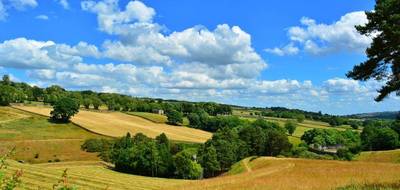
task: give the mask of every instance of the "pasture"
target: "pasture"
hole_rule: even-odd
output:
[[[400,176],[400,165],[391,163],[355,162],[297,159],[261,157],[254,159],[248,158],[236,164],[228,174],[209,179],[197,180],[186,180],[155,178],[119,173],[109,169],[109,165],[105,163],[96,161],[64,162],[32,165],[26,164],[21,164],[14,161],[9,161],[10,165],[9,174],[21,168],[24,172],[22,179],[24,181],[26,189],[51,189],[52,185],[57,182],[65,168],[68,168],[69,183],[76,185],[80,189],[104,189],[107,187],[112,190],[127,189],[131,189],[154,190],[158,189],[169,190],[217,190],[221,189],[240,190],[263,189],[261,190],[276,189],[313,189],[328,190],[355,184],[389,184],[398,183]]]
[[[165,124],[155,123],[141,117],[134,116],[119,112],[96,112],[80,110],[80,112],[72,118],[72,122],[94,133],[114,137],[120,137],[126,135],[128,132],[132,134],[141,133],[153,138],[164,132],[171,140],[180,141],[201,143],[211,138],[211,133],[183,126],[174,126]],[[15,106],[15,108],[38,114],[45,116],[49,116],[52,108],[35,106],[34,107],[22,106]]]
[[[0,155],[16,146],[16,151],[13,159],[31,163],[37,163],[59,161],[82,160],[98,160],[96,154],[84,152],[80,150],[80,146],[86,138],[100,138],[101,136],[91,133],[71,123],[67,124],[57,124],[49,122],[47,117],[32,114],[9,107],[0,107]]]
[[[180,186],[166,189],[177,190],[214,190],[218,189],[241,190],[261,190],[309,189],[328,190],[353,184],[365,184],[378,183],[387,184],[398,183],[400,178],[400,164],[384,163],[360,162],[332,161],[324,160],[314,160],[262,157],[261,157],[252,161],[245,159],[243,163],[239,164],[234,167],[235,171],[231,173],[241,173],[236,175],[226,175],[219,177],[210,179],[195,181]]]

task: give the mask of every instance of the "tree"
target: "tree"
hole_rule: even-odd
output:
[[[288,134],[292,136],[297,127],[297,124],[292,121],[287,121],[285,124],[285,129],[287,130]]]
[[[22,101],[23,97],[23,93],[15,88],[11,86],[7,85],[0,85],[0,106],[9,106],[10,104],[11,103],[19,101]]]
[[[394,149],[398,146],[399,136],[395,131],[387,127],[378,127],[368,126],[363,129],[361,136],[362,144],[365,150],[387,150]]]
[[[2,80],[2,84],[5,85],[10,85],[11,83],[11,81],[9,75],[3,75]]]
[[[173,109],[169,110],[168,110],[166,114],[167,116],[168,123],[174,125],[179,125],[183,123],[183,117],[182,113],[177,111]]]
[[[92,104],[92,103],[91,99],[87,98],[83,99],[83,104],[86,109],[89,109],[91,104]]]
[[[204,169],[204,176],[207,177],[211,177],[215,176],[216,172],[219,171],[220,171],[220,165],[218,161],[217,154],[217,152],[214,146],[210,145],[212,146],[205,147],[202,154],[201,153],[200,162],[201,164]]]
[[[195,155],[195,150],[191,149],[186,149],[174,155],[174,163],[176,170],[176,174],[179,178],[186,179],[197,179],[201,178],[203,173],[203,169],[200,164],[199,164],[195,161],[194,161],[196,154]]]
[[[355,26],[359,33],[365,35],[373,37],[373,41],[369,48],[367,48],[366,52],[368,59],[360,64],[353,67],[353,70],[347,73],[347,77],[357,80],[361,80],[364,81],[373,78],[379,80],[387,81],[385,85],[379,90],[378,89],[379,95],[374,99],[377,101],[381,101],[391,93],[395,91],[398,96],[400,92],[400,22],[399,24],[400,16],[400,0],[377,0],[374,10],[366,13],[368,21],[365,25]]]
[[[163,133],[161,134],[155,138],[159,155],[160,159],[160,161],[158,167],[158,175],[162,177],[169,177],[173,175],[173,158],[170,149],[170,144],[169,140],[165,134]]]
[[[50,116],[51,114],[51,119],[58,122],[68,122],[71,117],[79,112],[79,103],[74,99],[66,97],[63,97],[56,102],[53,107],[53,111],[51,111]]]
[[[281,131],[273,129],[268,129],[270,130],[266,130],[266,141],[265,148],[266,146],[265,153],[266,155],[271,156],[276,156],[282,153],[282,152],[289,151],[292,146],[292,145],[289,141],[287,135]]]
[[[101,105],[102,105],[102,101],[98,98],[97,97],[93,97],[92,99],[91,97],[91,101],[93,105],[94,109],[98,110]]]
[[[297,122],[302,123],[305,119],[305,115],[303,114],[298,114],[294,117],[296,117]]]
[[[265,136],[264,132],[262,128],[257,126],[244,126],[239,132],[239,137],[247,146],[249,156],[250,155],[256,156],[257,155],[261,155],[264,153],[265,145]]]

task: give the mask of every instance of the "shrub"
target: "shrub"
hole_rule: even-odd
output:
[[[66,97],[64,97],[56,101],[56,102],[53,107],[53,111],[51,111],[51,119],[58,122],[68,122],[71,117],[79,112],[79,103],[74,99]]]
[[[101,139],[88,139],[81,145],[81,149],[86,151],[87,152],[101,152],[109,150],[112,144],[112,142],[111,140]]]

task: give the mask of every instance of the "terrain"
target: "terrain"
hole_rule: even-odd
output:
[[[161,123],[155,123],[141,117],[126,114],[119,112],[99,112],[82,110],[72,118],[72,122],[94,133],[114,137],[120,137],[126,135],[127,132],[134,134],[139,133],[139,132],[153,138],[162,133],[166,134],[168,138],[178,141],[193,142],[197,142],[202,143],[211,138],[211,133],[191,128],[180,126],[174,126]],[[50,115],[51,108],[42,106],[14,106],[15,108],[26,111],[46,116]]]
[[[27,189],[37,189],[38,186],[42,189],[51,189],[52,185],[59,179],[64,169],[68,168],[69,183],[74,184],[81,189],[104,189],[107,187],[112,190],[125,189],[141,189],[145,190],[162,189],[176,190],[185,189],[200,189],[204,190],[229,189],[235,190],[254,189],[331,189],[346,186],[352,184],[368,184],[372,183],[387,184],[397,183],[400,178],[400,165],[391,163],[362,162],[358,161],[349,162],[339,161],[315,160],[296,159],[263,157],[252,160],[248,159],[243,160],[241,165],[237,166],[236,173],[209,179],[188,181],[188,180],[167,179],[146,177],[119,173],[109,169],[107,165],[101,162],[64,162],[56,163],[31,165],[18,163],[14,161],[8,161],[11,165],[9,173],[21,168],[24,171],[23,180]]]
[[[162,126],[180,129],[179,133],[175,133],[172,129],[168,130],[170,136],[176,139],[198,142],[202,142],[209,138],[210,133],[202,132],[189,135],[183,130],[194,130],[188,128],[167,125],[163,122],[155,123],[141,117],[137,117],[118,112],[97,112],[81,110],[79,114],[72,119],[73,123],[63,124],[55,124],[48,121],[48,114],[51,108],[43,107],[0,107],[0,132],[2,153],[16,145],[16,154],[12,159],[25,161],[21,163],[11,160],[6,161],[9,165],[8,175],[22,168],[23,172],[22,180],[24,189],[52,189],[53,184],[57,183],[65,169],[68,168],[69,183],[74,185],[80,189],[139,189],[146,190],[165,189],[170,190],[193,189],[211,190],[222,189],[244,190],[251,189],[333,189],[355,184],[382,184],[390,186],[399,183],[400,175],[400,150],[386,151],[363,152],[353,161],[310,160],[289,158],[257,157],[247,158],[235,164],[230,171],[218,177],[201,180],[186,180],[155,178],[120,173],[112,170],[112,165],[100,161],[96,154],[81,151],[80,146],[84,139],[91,138],[112,138],[108,136],[124,135],[123,129],[133,133],[138,132],[144,132],[150,135],[165,130]],[[328,128],[327,123],[305,120],[297,129],[293,138],[299,141],[299,137],[306,130],[314,128]],[[275,118],[266,118],[271,121],[276,121],[282,125],[287,119]],[[158,130],[148,130],[146,126],[153,127]],[[344,126],[337,129],[342,130],[348,128]]]

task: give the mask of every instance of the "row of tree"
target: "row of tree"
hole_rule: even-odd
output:
[[[258,120],[247,125],[241,125],[234,128],[224,127],[218,129],[206,143],[189,145],[180,143],[171,143],[164,133],[152,139],[138,132],[133,138],[130,134],[116,140],[87,140],[81,147],[90,152],[102,152],[101,157],[106,161],[112,162],[115,166],[116,170],[123,172],[147,176],[173,178],[192,179],[206,178],[215,176],[230,169],[233,164],[242,159],[249,156],[275,156],[290,151],[292,145],[290,144],[283,128],[263,120]]]

